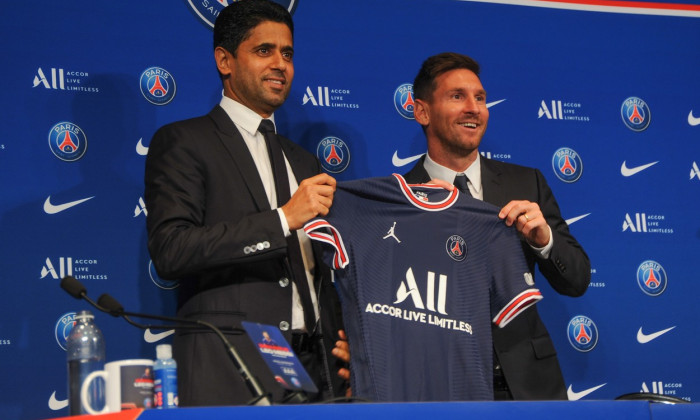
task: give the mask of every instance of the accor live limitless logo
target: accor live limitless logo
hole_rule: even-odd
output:
[[[683,391],[683,383],[671,381],[672,382],[656,381],[651,381],[649,386],[646,381],[642,383],[640,391],[642,393],[652,393],[673,396],[688,401],[692,401],[691,397],[683,396],[679,396]]]
[[[582,106],[581,103],[569,101],[556,100],[552,100],[548,103],[544,100],[542,100],[539,107],[538,114],[538,119],[545,117],[549,120],[561,120],[572,121],[589,122],[591,117],[585,115],[581,115],[581,110]]]
[[[344,108],[347,109],[359,109],[359,104],[351,102],[350,96],[352,90],[344,88],[333,88],[326,86],[319,86],[315,87],[307,86],[302,99],[302,105],[310,105],[316,107]]]
[[[382,316],[389,316],[409,322],[420,323],[434,326],[440,328],[464,332],[473,335],[472,325],[467,322],[442,316],[447,314],[446,302],[448,281],[447,276],[428,271],[426,277],[425,288],[420,288],[413,273],[413,269],[409,267],[405,275],[405,281],[401,282],[396,292],[396,300],[393,304],[377,302],[368,302],[364,312]],[[402,308],[394,305],[409,306],[414,308]],[[404,303],[410,297],[410,302]]]
[[[690,171],[690,180],[693,180],[694,178],[700,181],[700,168],[699,168],[697,163],[694,161],[692,164]]]
[[[40,279],[49,278],[59,280],[67,276],[73,276],[79,280],[108,280],[108,275],[94,272],[98,265],[98,259],[83,258],[65,257],[53,258],[47,257],[41,271]]]
[[[664,225],[667,221],[665,215],[659,215],[636,212],[637,213],[626,213],[622,225],[622,232],[645,233],[653,233],[672,234],[674,233],[673,228],[665,227]]]
[[[38,67],[34,75],[32,88],[42,88],[50,90],[61,90],[75,92],[99,93],[99,88],[94,86],[89,86],[89,73],[84,71],[68,70],[61,68],[46,68]]]

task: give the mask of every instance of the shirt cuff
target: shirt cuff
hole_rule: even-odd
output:
[[[286,217],[282,209],[280,208],[275,209],[277,210],[283,230],[284,234],[285,237],[289,237],[291,234],[288,223],[287,222]]]
[[[551,228],[548,224],[547,226],[548,227],[550,234],[550,239],[548,243],[548,244],[541,248],[535,247],[531,245],[530,246],[540,257],[544,259],[548,259],[550,255],[553,245],[553,236]]]

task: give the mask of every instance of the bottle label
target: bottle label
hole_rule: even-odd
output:
[[[91,372],[95,371],[102,370],[104,365],[102,361],[80,360],[73,360],[68,362],[68,376],[69,388],[68,392],[69,404],[69,412],[71,416],[85,414],[89,414],[82,405],[80,394],[82,384],[84,380]],[[104,407],[105,401],[105,385],[102,378],[98,378],[93,381],[88,389],[88,396],[89,400],[87,403],[95,410],[100,410]]]
[[[159,409],[166,408],[176,408],[178,404],[177,383],[177,368],[165,368],[163,369],[156,369],[154,372],[154,399],[155,407]]]

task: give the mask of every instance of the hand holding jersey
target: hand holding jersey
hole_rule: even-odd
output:
[[[507,226],[515,225],[516,229],[522,234],[530,245],[537,248],[542,248],[549,244],[551,237],[551,230],[538,204],[525,200],[513,200],[503,207],[499,213],[499,218],[504,219]]]

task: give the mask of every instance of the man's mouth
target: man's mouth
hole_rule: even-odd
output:
[[[477,124],[473,122],[466,122],[462,123],[459,123],[459,125],[460,125],[467,128],[473,128],[473,129],[477,128]]]
[[[264,81],[281,87],[282,86],[286,85],[286,78],[285,78],[281,76],[272,76],[264,78]]]

